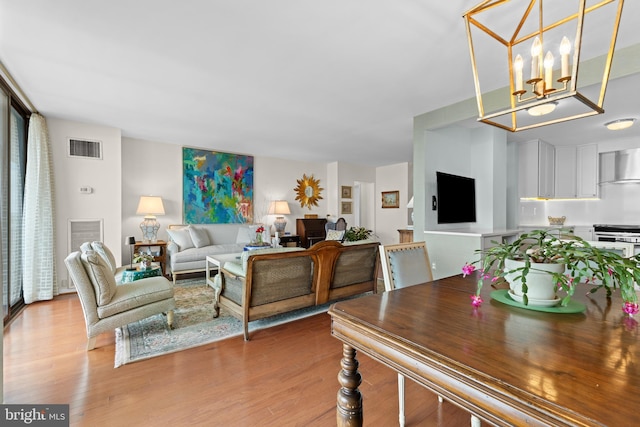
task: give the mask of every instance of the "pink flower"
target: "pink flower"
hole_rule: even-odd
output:
[[[613,271],[610,267],[608,270],[608,274],[611,276],[613,275]]]
[[[483,299],[478,295],[471,295],[470,297],[472,301],[471,304],[476,308],[481,306],[483,302]]]
[[[625,302],[623,307],[623,311],[628,314],[630,315],[634,315],[638,313],[639,311],[639,307],[638,303],[626,302]]]
[[[491,281],[492,283],[497,281],[499,278],[499,276],[496,276],[492,278]]]
[[[467,263],[462,267],[463,277],[465,277],[468,275],[469,275],[475,271],[476,267],[473,265]]]

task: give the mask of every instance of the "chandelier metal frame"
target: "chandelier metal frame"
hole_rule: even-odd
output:
[[[511,0],[485,0],[464,14],[478,109],[479,121],[510,131],[514,132],[604,113],[603,106],[612,63],[624,0],[602,0],[588,6],[586,0],[577,0],[578,9],[561,18],[554,18],[552,22],[544,22],[545,4],[551,0],[525,0],[524,15],[516,17],[513,31],[505,36],[482,21],[491,12],[495,17],[496,9],[506,5]],[[617,3],[612,32],[607,51],[598,55],[604,58],[602,74],[597,99],[590,99],[578,86],[578,79],[585,21],[585,15],[592,13],[605,6],[613,7]],[[504,106],[498,111],[487,113],[480,85],[477,54],[471,29],[478,29],[506,49],[509,80],[509,102],[503,101]],[[566,25],[568,29],[575,27],[575,37],[570,47],[574,49],[571,56],[561,48],[562,67],[553,68],[554,59],[549,50],[546,57],[543,48],[534,55],[535,43],[554,45],[560,45],[559,41],[546,40],[547,34],[557,34],[559,28]],[[551,103],[560,107],[567,105],[569,100],[576,100],[586,107],[575,108],[575,103],[569,108],[560,109],[559,115],[541,115],[534,118],[524,115],[528,109]],[[522,43],[533,43],[531,58],[531,78],[525,81],[522,75],[522,56],[519,54],[514,57],[514,51],[524,49]],[[526,24],[529,19],[537,19],[535,30],[531,30],[531,25],[525,30]],[[598,31],[602,32],[602,28],[589,28],[589,31]],[[563,37],[563,45],[570,42]],[[512,0],[522,4],[523,0]],[[554,74],[560,77],[553,78]]]

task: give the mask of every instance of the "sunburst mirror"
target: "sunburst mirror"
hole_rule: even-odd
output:
[[[299,201],[301,206],[310,209],[314,206],[318,207],[318,201],[322,199],[321,192],[324,189],[319,186],[320,181],[316,179],[312,175],[308,177],[303,173],[303,178],[296,181],[299,184],[293,189],[297,194],[295,199]]]

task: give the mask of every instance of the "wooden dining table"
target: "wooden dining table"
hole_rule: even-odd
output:
[[[640,351],[638,322],[622,312],[619,293],[608,299],[604,290],[588,295],[589,286],[581,284],[572,300],[584,304],[584,311],[572,313],[541,312],[505,304],[491,297],[492,287],[486,284],[482,289],[483,304],[478,309],[472,306],[470,296],[476,291],[477,275],[464,278],[460,275],[397,290],[336,303],[330,309],[332,335],[344,343],[338,378],[337,426],[361,426],[363,422],[363,397],[358,388],[362,380],[358,367],[357,353],[362,353],[413,380],[490,424],[509,426],[517,425],[590,426],[627,426],[640,424]]]

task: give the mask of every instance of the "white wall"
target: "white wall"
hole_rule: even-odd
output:
[[[376,181],[378,184],[375,191],[376,221],[376,233],[381,244],[393,244],[399,242],[399,235],[397,230],[407,226],[407,206],[410,196],[408,192],[410,175],[408,162],[392,165],[377,168],[376,173]],[[382,208],[382,192],[399,190],[399,208]]]
[[[505,132],[492,127],[488,127],[472,130],[460,127],[450,127],[434,131],[427,131],[421,144],[425,147],[421,151],[424,175],[420,178],[424,179],[424,213],[424,230],[435,230],[480,228],[490,230],[507,228],[507,181],[508,171],[506,166],[508,156]],[[437,224],[437,210],[432,210],[431,198],[437,195],[436,171],[474,178],[476,187],[476,223],[444,224]],[[416,192],[420,191],[420,184],[414,181]],[[420,233],[416,233],[416,238],[421,238]],[[416,218],[420,212],[415,212]],[[466,197],[462,193],[459,197]],[[416,211],[421,208],[416,206]]]
[[[166,225],[182,222],[182,147],[179,145],[122,137],[119,129],[58,119],[47,119],[52,146],[56,195],[56,247],[60,286],[66,288],[68,276],[63,261],[67,254],[67,224],[69,219],[89,219],[102,218],[104,222],[104,240],[123,265],[129,263],[129,247],[123,243],[126,236],[142,237],[139,227],[142,218],[135,214],[140,195],[157,195],[163,198],[166,215],[157,217],[161,225],[157,238],[167,239]],[[296,233],[295,219],[312,212],[321,218],[330,215],[334,217],[345,216],[349,224],[354,224],[355,218],[339,214],[340,186],[364,184],[371,188],[383,188],[379,191],[399,190],[401,195],[401,209],[388,211],[397,211],[400,217],[378,222],[376,216],[381,212],[379,201],[365,199],[366,209],[364,220],[384,241],[397,242],[397,229],[406,226],[407,180],[407,164],[396,165],[382,173],[376,173],[376,168],[337,162],[329,164],[313,162],[304,162],[264,157],[254,157],[254,212],[257,221],[264,221],[270,226],[275,218],[266,214],[270,200],[283,199],[289,201],[292,214],[287,217],[287,232]],[[294,189],[303,174],[314,175],[324,188],[319,206],[312,209],[302,208],[295,199]],[[68,137],[103,141],[104,160],[68,158],[66,149]],[[91,186],[95,191],[89,195],[79,194],[79,186]]]
[[[361,226],[375,231],[380,232],[375,221],[376,216],[375,205],[372,199],[375,192],[375,184],[377,177],[376,169],[360,165],[345,163],[339,163],[338,168],[337,185],[335,195],[339,200],[335,211],[331,210],[331,214],[337,217],[343,217],[347,223],[347,227],[356,226]],[[342,214],[340,201],[349,201],[349,199],[342,199],[341,194],[341,186],[352,186],[352,214]],[[384,179],[395,179],[392,177],[384,177]]]
[[[124,236],[133,235],[139,240],[141,236],[139,225],[143,218],[135,214],[139,198],[142,194],[151,194],[161,196],[164,202],[166,215],[156,217],[161,225],[158,235],[159,239],[167,240],[166,227],[171,224],[183,224],[182,207],[182,146],[179,145],[128,138],[123,138],[122,151],[123,155],[122,220],[123,226],[122,230],[123,264],[128,262],[129,251],[124,244]],[[286,231],[295,234],[296,228],[295,219],[303,217],[307,213],[315,213],[321,218],[327,216],[326,198],[327,190],[327,165],[323,163],[303,162],[294,162],[287,160],[264,157],[254,157],[254,209],[255,221],[272,225],[276,216],[267,214],[270,200],[288,200],[292,214],[285,216],[287,222]],[[311,175],[320,180],[321,187],[325,188],[322,193],[323,199],[319,201],[318,206],[311,209],[301,207],[295,199],[296,180],[301,179],[303,174]]]
[[[115,258],[120,260],[121,222],[121,137],[119,129],[56,119],[47,118],[47,122],[52,152],[54,175],[56,230],[56,262],[60,291],[69,291],[68,274],[63,261],[68,253],[68,224],[70,219],[102,219],[105,244],[113,249]],[[67,154],[67,145],[69,138],[96,140],[102,141],[103,159],[70,158]],[[81,194],[79,190],[81,186],[89,186],[93,188],[92,194]]]
[[[337,162],[331,163],[304,162],[264,157],[254,157],[254,207],[255,221],[271,225],[276,217],[266,214],[270,200],[287,200],[292,213],[284,218],[287,220],[286,231],[295,234],[296,230],[295,218],[301,218],[307,213],[317,214],[320,219],[327,216],[334,218],[344,216],[349,226],[354,224],[354,215],[342,215],[339,211],[341,185],[353,186],[357,182],[370,182],[372,186],[377,180],[376,168]],[[135,212],[140,195],[145,194],[160,195],[164,200],[166,215],[157,217],[161,227],[158,235],[158,239],[166,239],[166,225],[182,223],[182,149],[179,145],[128,138],[123,138],[122,149],[122,234],[120,241],[123,263],[128,263],[129,250],[124,244],[124,237],[132,235],[139,239],[141,235],[139,225],[142,220]],[[311,175],[320,180],[320,186],[324,188],[317,207],[303,209],[295,199],[296,180],[302,178],[303,174]],[[404,219],[393,223],[381,224],[385,235],[405,225]],[[373,211],[366,223],[379,234]],[[388,179],[395,180],[395,174],[382,174],[379,179]],[[392,185],[406,195],[406,172],[403,187]]]
[[[137,240],[142,240],[142,234],[139,226],[143,218],[135,214],[141,195],[152,195],[162,197],[166,215],[156,217],[161,226],[158,235],[158,239],[167,240],[166,226],[170,224],[182,224],[182,175],[181,166],[182,152],[180,146],[172,144],[164,144],[129,138],[122,138],[122,209],[121,213],[122,229],[122,237],[119,241],[123,256],[122,260],[123,264],[129,263],[130,248],[124,244],[124,236],[135,236]]]

